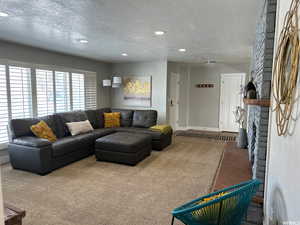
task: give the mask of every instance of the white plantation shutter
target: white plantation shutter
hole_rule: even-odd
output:
[[[32,95],[31,82],[31,72],[30,68],[26,68],[13,66],[9,66],[10,91],[11,99],[11,107],[12,119],[19,118],[33,117],[32,116],[32,98],[31,93]]]
[[[90,74],[85,74],[85,108],[88,109],[96,109],[97,107],[97,79],[96,74],[92,73],[88,73]]]
[[[43,70],[37,69],[36,72],[36,80],[37,100],[37,110],[38,116],[43,116],[51,114],[55,112],[54,103],[54,95],[53,76],[53,72],[48,70]]]
[[[73,110],[84,110],[85,108],[85,95],[84,78],[84,74],[76,73],[72,73],[72,96]]]
[[[6,70],[5,65],[0,65],[0,109],[0,145],[1,145],[8,142],[7,126],[9,117],[8,110],[7,88],[6,81]]]
[[[55,87],[56,95],[55,93],[56,101],[56,112],[62,112],[69,111],[71,110],[70,95],[70,86],[69,73],[67,72],[63,72],[55,71]]]

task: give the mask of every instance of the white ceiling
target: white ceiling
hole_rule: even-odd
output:
[[[10,16],[5,18],[0,17],[0,39],[70,54],[106,61],[118,62],[123,61],[140,61],[164,59],[171,61],[187,62],[192,63],[202,62],[209,59],[225,62],[244,62],[249,59],[252,45],[254,40],[256,19],[260,0],[1,0],[0,5],[0,11],[6,11]],[[163,30],[167,33],[161,37],[155,36],[153,32],[157,30]],[[79,38],[85,38],[89,40],[88,44],[77,43]],[[178,48],[186,48],[188,52],[182,53],[178,52]],[[121,56],[123,52],[129,53],[127,57]]]

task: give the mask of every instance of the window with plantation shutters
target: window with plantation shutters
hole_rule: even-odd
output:
[[[97,107],[97,78],[95,73],[88,73],[86,74],[85,75],[85,83],[84,81],[85,89],[85,108],[88,109],[96,109]]]
[[[3,144],[8,142],[7,126],[9,118],[8,107],[7,89],[6,74],[6,69],[5,65],[0,65],[0,109],[0,145],[4,145]]]
[[[36,72],[36,82],[37,102],[37,112],[38,116],[43,116],[47,115],[52,114],[55,112],[54,101],[54,91],[53,72],[49,70],[45,70],[37,69]]]
[[[72,73],[72,104],[73,110],[84,110],[85,108],[85,87],[84,78],[84,74],[76,73]]]
[[[69,111],[71,110],[70,93],[70,84],[69,73],[67,72],[63,72],[55,71],[55,96],[56,108],[56,112],[62,112]]]
[[[12,119],[32,117],[33,113],[32,112],[32,100],[31,77],[31,72],[30,68],[19,67],[15,66],[9,66],[9,72],[10,90],[10,94],[11,100],[10,98],[11,106],[11,115]]]

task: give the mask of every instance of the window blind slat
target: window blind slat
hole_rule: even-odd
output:
[[[52,71],[46,70],[37,69],[36,72],[36,79],[37,99],[37,108],[38,116],[43,116],[47,115],[55,113],[54,112],[54,96],[53,79],[53,75]]]
[[[61,112],[70,111],[71,107],[70,100],[70,92],[69,73],[67,72],[63,72],[55,71],[55,79],[56,99],[56,112]]]
[[[84,83],[84,74],[74,73],[72,73],[72,92],[73,106],[73,110],[84,110],[85,108],[85,102]]]
[[[32,94],[31,83],[31,72],[30,68],[26,68],[13,66],[9,66],[10,87],[11,99],[11,109],[12,117],[13,119],[18,118],[32,117],[32,99],[31,92]]]
[[[0,87],[1,104],[0,105],[0,118],[1,116],[0,125],[0,131],[1,129],[0,138],[0,142],[1,144],[9,142],[8,141],[7,126],[9,117],[8,112],[8,101],[7,96],[6,77],[6,72],[5,65],[0,65],[0,83],[2,84]]]

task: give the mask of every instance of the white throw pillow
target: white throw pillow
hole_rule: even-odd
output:
[[[89,132],[94,130],[90,122],[88,121],[90,120],[85,120],[87,121],[74,122],[66,123],[67,126],[72,136]]]

